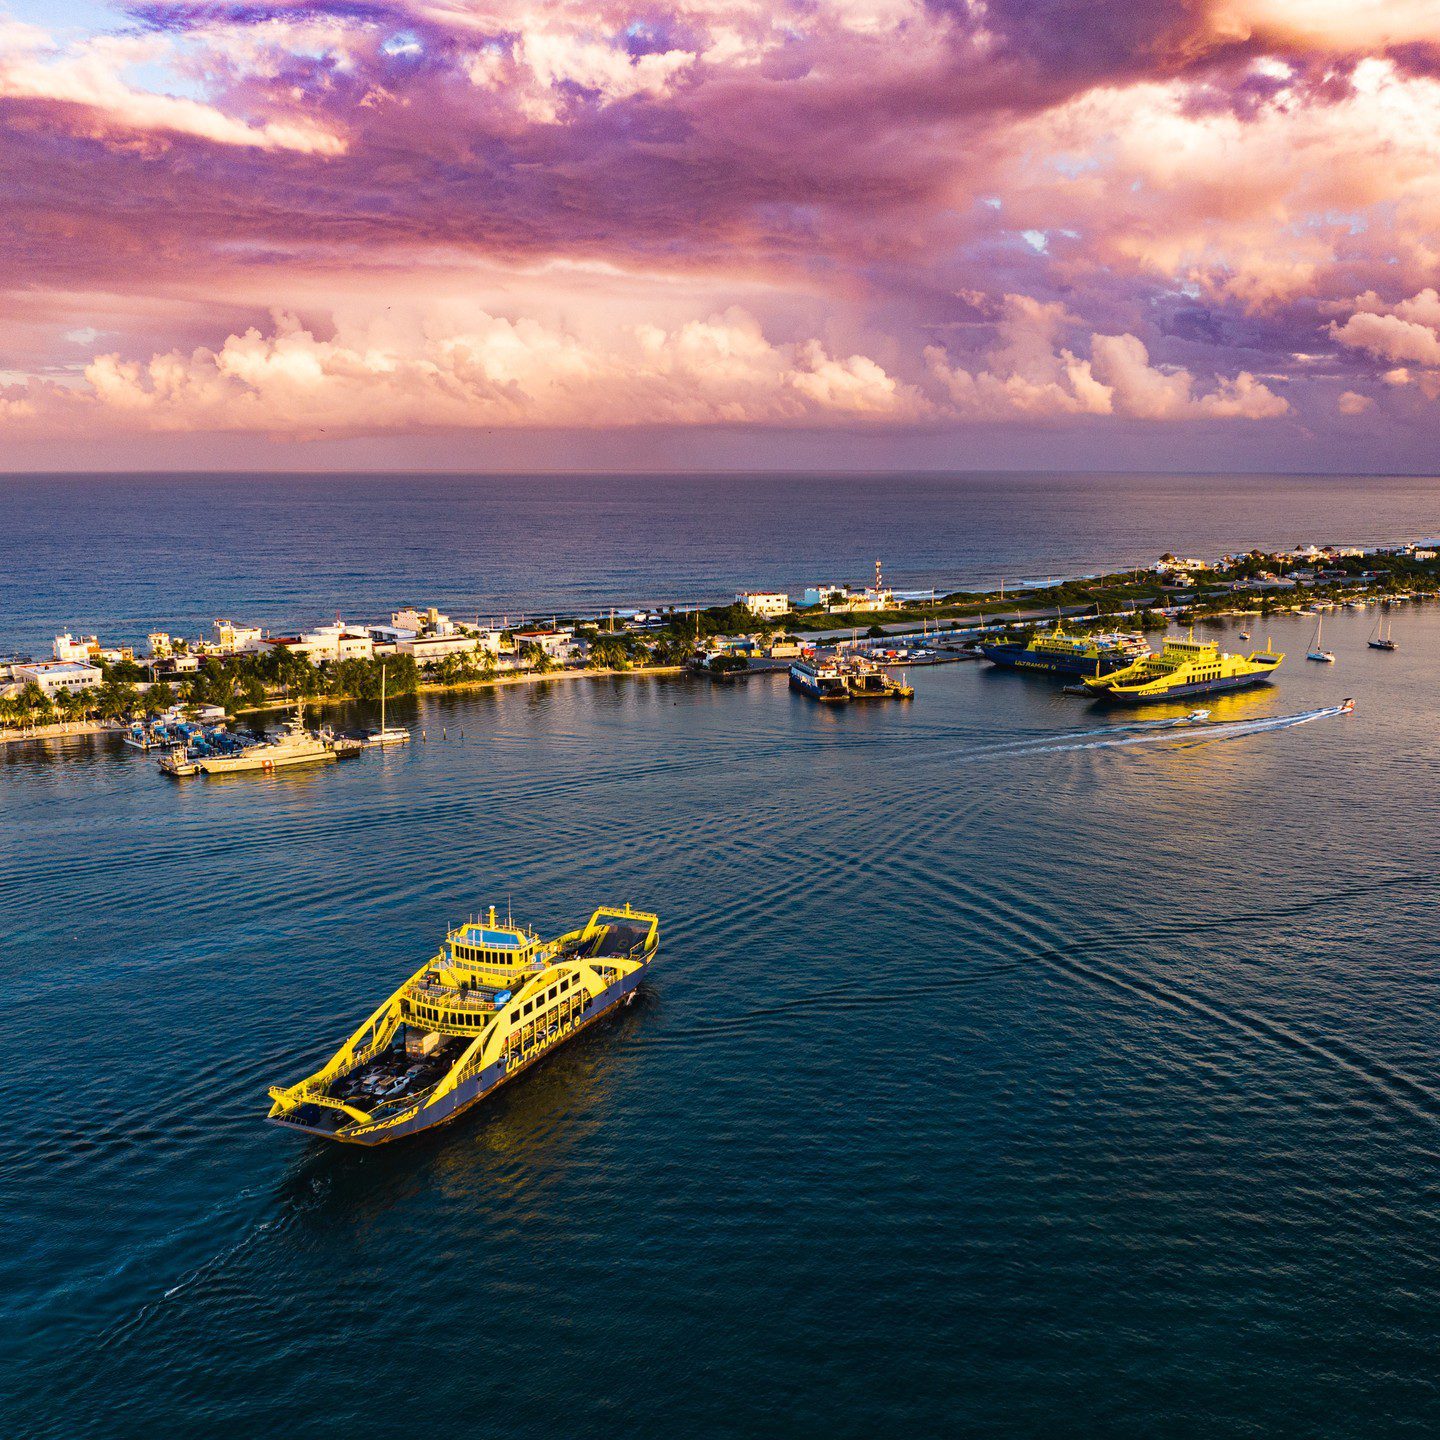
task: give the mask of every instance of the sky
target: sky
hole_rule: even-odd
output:
[[[1440,0],[521,0],[0,0],[0,469],[144,468],[761,469],[773,467],[1412,471],[1440,468]]]

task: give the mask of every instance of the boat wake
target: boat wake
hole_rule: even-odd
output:
[[[1348,702],[1293,714],[1232,721],[1208,721],[1187,717],[1127,722],[1079,732],[1070,732],[973,748],[945,758],[979,761],[1021,755],[1060,753],[1167,743],[1177,749],[1188,749],[1213,743],[1288,730],[1320,720],[1339,717],[1351,712]]]

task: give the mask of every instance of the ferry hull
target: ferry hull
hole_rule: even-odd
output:
[[[237,773],[266,772],[303,765],[332,762],[338,757],[333,751],[325,750],[319,752],[289,757],[282,756],[277,758],[217,757],[197,761],[198,768],[207,775],[220,775]]]
[[[1197,696],[1229,691],[1269,683],[1270,673],[1226,677],[1180,685],[1152,694],[1129,694],[1111,689],[1097,692],[1096,698],[1103,702],[1131,705],[1161,704]]]
[[[844,703],[851,698],[846,690],[834,691],[823,689],[816,681],[798,674],[791,670],[789,680],[791,687],[810,698],[818,701],[830,703]]]
[[[341,1143],[374,1146],[406,1138],[448,1123],[578,1035],[582,1031],[631,1000],[648,967],[648,963],[616,981],[592,999],[581,1019],[545,1045],[536,1047],[517,1062],[507,1065],[503,1059],[480,1071],[433,1104],[424,1107],[408,1120],[394,1125],[376,1124],[341,1133],[282,1117],[271,1117],[270,1123]]]
[[[1065,675],[1091,677],[1097,674],[1103,675],[1129,665],[1133,658],[1122,654],[1094,657],[1040,654],[1021,644],[982,644],[978,647],[984,657],[998,665],[1013,669]]]

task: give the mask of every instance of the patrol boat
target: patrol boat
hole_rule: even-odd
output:
[[[1192,629],[1184,639],[1167,637],[1160,655],[1148,654],[1132,665],[1105,675],[1088,678],[1084,684],[1100,698],[1132,704],[1147,704],[1234,689],[1266,681],[1285,657],[1268,646],[1247,656],[1222,653],[1217,642],[1195,640]]]
[[[355,1032],[322,1069],[293,1085],[270,1087],[272,1123],[348,1144],[376,1145],[421,1132],[455,1117],[605,1014],[630,1001],[658,950],[659,922],[655,915],[633,910],[628,903],[620,908],[598,908],[583,927],[545,942],[532,928],[499,921],[493,906],[487,918],[449,931],[438,954],[407,979]]]
[[[985,657],[994,663],[1011,668],[1088,677],[1103,675],[1130,665],[1147,649],[1143,637],[1137,634],[1117,633],[1089,635],[1071,635],[1058,620],[1053,630],[1034,633],[1026,644],[1015,641],[982,642],[978,648]]]
[[[332,761],[351,746],[337,745],[334,735],[327,732],[311,733],[304,728],[302,703],[276,736],[231,753],[200,758],[195,762],[206,776],[248,771],[268,772],[296,765]]]

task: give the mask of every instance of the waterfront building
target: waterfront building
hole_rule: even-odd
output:
[[[13,679],[22,686],[34,682],[49,698],[66,691],[76,691],[101,684],[103,676],[98,667],[77,660],[53,660],[32,662],[14,665],[12,672]]]
[[[828,612],[871,612],[895,608],[896,593],[884,583],[880,559],[875,561],[875,580],[873,585],[860,589],[852,589],[849,585],[825,584],[805,588],[803,596],[803,606],[823,605]]]
[[[419,636],[429,635],[446,636],[454,633],[456,627],[449,617],[443,614],[434,606],[420,612],[414,607],[406,607],[391,614],[391,625],[397,629],[408,630]]]
[[[97,635],[74,637],[68,631],[55,637],[52,646],[53,659],[58,662],[71,662],[85,664],[99,657],[100,649]]]
[[[738,592],[735,598],[735,604],[743,607],[751,614],[764,618],[775,618],[789,612],[791,608],[790,596],[783,592]]]
[[[372,659],[375,651],[370,634],[353,631],[340,620],[296,636],[267,638],[261,643],[286,649],[291,653],[304,657],[313,665],[350,659]]]
[[[398,627],[394,625],[373,624],[366,627],[376,653],[395,653],[400,642],[414,640],[419,632],[415,629]]]
[[[467,656],[486,651],[497,655],[500,648],[500,632],[485,630],[474,633],[454,633],[417,636],[397,642],[396,649],[399,654],[412,656],[418,664],[428,664],[453,656]]]
[[[229,620],[217,619],[213,622],[214,636],[213,649],[221,654],[258,653],[263,647],[263,633],[260,627],[238,624]]]
[[[176,643],[173,637],[166,632],[150,632],[147,638],[149,655],[152,660],[170,659],[176,652]]]
[[[575,658],[577,651],[573,628],[567,627],[547,627],[543,629],[534,629],[512,632],[515,645],[519,647],[527,643],[537,645],[549,659],[563,663]]]

